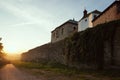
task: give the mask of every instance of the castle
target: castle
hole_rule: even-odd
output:
[[[69,20],[64,23],[56,28],[51,32],[51,43],[46,44],[35,48],[30,50],[27,52],[22,54],[22,60],[24,61],[43,62],[56,62],[70,66],[74,66],[78,68],[84,67],[89,68],[91,67],[93,69],[96,64],[101,65],[101,64],[105,65],[105,68],[113,67],[118,68],[116,67],[120,67],[120,20],[117,19],[120,19],[120,1],[114,1],[113,3],[102,12],[95,10],[89,13],[88,14],[86,9],[85,11],[84,9],[83,16],[79,21],[71,20]],[[69,39],[63,40],[65,38],[70,36],[74,34],[76,32],[81,32]],[[76,63],[77,58],[79,60],[79,64]],[[89,29],[85,30],[87,29],[85,28],[91,28]],[[116,20],[118,21],[113,21]],[[108,24],[103,24],[106,23]],[[97,26],[98,24],[98,27],[95,26]],[[77,39],[76,37],[77,35]]]
[[[52,43],[65,39],[65,38],[71,36],[69,35],[73,35],[75,32],[79,32],[85,30],[85,29],[95,27],[97,25],[109,22],[111,21],[120,19],[120,0],[117,0],[115,1],[102,12],[101,12],[97,10],[91,11],[93,12],[88,13],[86,9],[83,11],[83,16],[79,21],[75,21],[73,18],[73,20],[69,20],[56,28],[51,32],[51,43]]]

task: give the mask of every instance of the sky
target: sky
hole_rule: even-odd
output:
[[[116,0],[0,0],[0,36],[2,39],[1,43],[2,42],[4,47],[4,51],[7,53],[21,53],[29,50],[36,47],[50,42],[51,40],[51,31],[53,30],[60,25],[70,19],[80,20],[83,15],[83,10],[86,9],[90,12],[96,9],[100,11],[102,11],[115,1]]]

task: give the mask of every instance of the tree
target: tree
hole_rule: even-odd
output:
[[[0,56],[1,58],[3,54],[2,51],[3,47],[1,42],[0,45]]]
[[[0,45],[0,59],[2,57],[3,53],[2,54],[3,47],[1,42]],[[0,38],[0,42],[2,39],[3,38]]]
[[[0,66],[3,62],[3,57],[4,55],[2,51],[3,49],[2,43],[0,43]],[[1,37],[0,39],[1,41]]]

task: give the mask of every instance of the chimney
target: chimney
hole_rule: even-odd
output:
[[[82,12],[84,13],[84,17],[88,16],[87,15],[87,10],[86,9]]]

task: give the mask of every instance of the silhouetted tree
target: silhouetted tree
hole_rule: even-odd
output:
[[[2,43],[0,43],[0,65],[3,64],[3,57],[4,55],[2,51],[3,49]],[[1,41],[1,37],[0,39]]]
[[[0,45],[0,56],[1,58],[3,54],[2,51],[3,47],[1,42]]]
[[[3,54],[2,51],[3,47],[1,42],[0,45],[0,56],[1,58]],[[3,38],[0,38],[0,42],[1,40]]]

